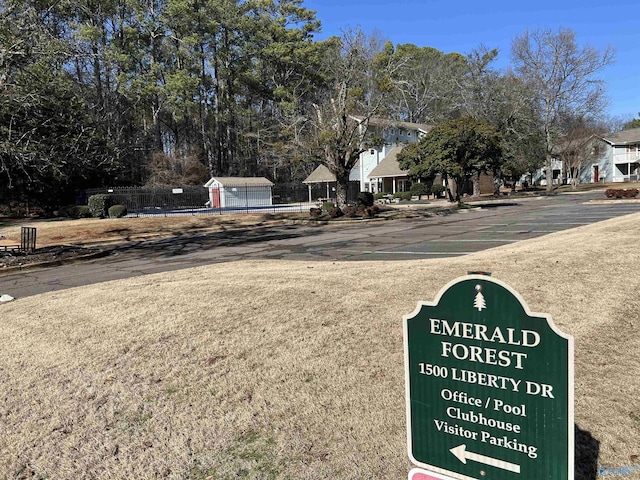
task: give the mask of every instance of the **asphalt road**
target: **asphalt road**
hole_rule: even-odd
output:
[[[601,204],[590,204],[588,200],[604,198],[602,191],[579,194],[532,198],[498,202],[488,202],[479,209],[468,210],[450,215],[345,225],[303,226],[275,226],[165,240],[148,241],[124,246],[106,257],[62,266],[34,269],[8,274],[0,274],[0,293],[22,298],[41,293],[101,282],[216,263],[250,259],[273,259],[331,261],[396,260],[435,258],[458,256],[632,213],[640,212],[640,203],[608,202]]]

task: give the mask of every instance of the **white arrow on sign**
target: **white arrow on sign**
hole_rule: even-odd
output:
[[[449,450],[450,452],[460,460],[465,465],[469,459],[470,460],[517,473],[520,474],[520,465],[515,464],[490,457],[470,452],[466,450],[466,445],[463,444]]]

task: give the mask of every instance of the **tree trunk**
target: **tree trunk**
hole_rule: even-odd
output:
[[[455,181],[453,178],[447,177],[445,180],[446,186],[446,190],[449,201],[453,203],[459,199],[458,193],[458,189]]]
[[[579,183],[579,178],[575,177],[573,177],[571,181],[572,188],[573,190],[577,190],[577,187]]]
[[[552,192],[554,187],[553,186],[553,168],[552,159],[550,155],[547,155],[545,166],[546,180],[546,191],[548,192]]]
[[[475,197],[479,197],[481,193],[480,188],[480,172],[475,172],[472,178],[473,188],[473,196]]]
[[[339,208],[344,209],[347,205],[348,198],[349,176],[349,172],[340,174],[336,174],[336,203]]]

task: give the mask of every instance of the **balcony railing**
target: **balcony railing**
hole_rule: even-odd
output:
[[[614,163],[635,163],[640,162],[640,151],[633,152],[627,152],[614,154],[613,157]]]

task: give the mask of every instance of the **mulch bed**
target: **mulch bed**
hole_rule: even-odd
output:
[[[0,271],[4,268],[20,266],[26,266],[31,264],[55,261],[64,260],[92,253],[94,250],[81,247],[64,245],[66,246],[55,246],[39,248],[33,253],[19,252],[6,252],[0,251]]]

